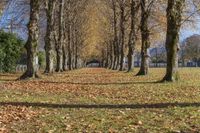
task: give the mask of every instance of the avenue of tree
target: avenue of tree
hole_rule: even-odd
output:
[[[36,61],[41,33],[44,36],[46,60],[45,74],[52,74],[55,72],[60,72],[67,71],[79,68],[79,60],[86,62],[91,59],[97,59],[101,60],[102,66],[109,69],[123,71],[124,69],[124,58],[128,57],[128,71],[132,70],[134,66],[133,65],[134,55],[136,54],[136,50],[140,49],[141,62],[139,71],[136,76],[145,75],[149,74],[149,50],[152,44],[161,41],[165,41],[165,45],[167,58],[167,62],[166,73],[163,77],[162,81],[167,81],[171,82],[179,80],[178,69],[178,53],[180,49],[179,42],[180,44],[180,31],[182,27],[186,25],[189,27],[195,23],[200,7],[200,2],[197,0],[47,0],[43,1],[39,0],[23,0],[24,4],[28,4],[30,7],[30,19],[28,25],[28,39],[25,45],[27,53],[27,71],[19,79],[35,78],[39,77]],[[46,23],[45,33],[41,30],[40,23]]]

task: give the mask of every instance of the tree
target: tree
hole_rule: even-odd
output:
[[[0,31],[0,67],[2,70],[0,71],[7,72],[15,72],[15,69],[20,56],[22,54],[23,42],[21,39],[17,38],[17,36],[16,35],[11,33],[7,33],[3,31]]]
[[[149,23],[149,19],[151,11],[151,10],[154,0],[141,0],[140,5],[141,3],[141,25],[140,23],[141,37],[142,44],[141,51],[141,64],[139,72],[138,71],[137,75],[147,75],[149,71],[149,55],[148,50],[150,47],[150,36]]]
[[[185,40],[185,49],[183,49],[184,51],[184,58],[189,59],[187,60],[192,60],[196,62],[197,65],[200,58],[200,43],[199,45],[200,39],[200,35],[194,35],[189,37]]]
[[[117,32],[117,11],[116,0],[112,0],[112,4],[113,16],[114,25],[113,23],[114,34],[113,47],[113,59],[114,57],[113,62],[113,64],[112,69],[115,70],[116,70],[119,64],[119,51],[120,53],[119,48],[119,46]]]
[[[71,6],[71,0],[68,0],[68,7],[67,18],[68,22],[67,20],[68,23],[67,28],[67,34],[68,42],[67,46],[68,50],[68,69],[71,70],[72,70],[72,53],[71,49],[72,45],[72,27],[70,17],[71,19],[70,15],[71,16],[70,12]]]
[[[46,60],[46,64],[45,73],[53,73],[54,69],[54,58],[53,60],[54,52],[54,43],[53,36],[54,32],[52,27],[54,27],[54,20],[55,4],[56,4],[55,0],[47,0],[46,9],[47,23],[47,27],[45,40],[45,44]]]
[[[64,3],[65,0],[59,0],[59,30],[58,43],[56,47],[57,55],[57,61],[56,72],[62,72],[63,70],[63,36],[64,34],[63,35],[64,31],[63,33],[64,26],[63,28],[64,24],[64,17],[63,19],[64,15],[64,5],[65,1]]]
[[[177,53],[179,50],[179,32],[181,27],[182,21],[182,14],[185,1],[186,0],[168,0],[167,15],[167,28],[166,43],[167,59],[167,64],[166,73],[163,79],[163,81],[167,81],[171,82],[176,81],[179,79],[178,70],[178,57]]]
[[[40,8],[39,0],[30,0],[30,20],[28,25],[28,29],[29,33],[27,44],[26,42],[25,46],[27,53],[27,69],[25,73],[19,78],[22,79],[33,78],[37,78],[39,77],[37,73],[38,72],[38,68],[36,60],[38,51],[38,44],[39,30],[38,26],[39,18],[39,6]]]
[[[137,35],[136,36],[137,24],[137,19],[139,8],[139,1],[135,0],[131,0],[131,27],[129,35],[128,46],[128,56],[127,54],[128,60],[128,70],[126,71],[130,71],[131,70],[133,66],[132,65],[134,52],[136,43]]]
[[[123,70],[124,58],[124,49],[125,45],[124,47],[125,43],[125,0],[121,0],[119,1],[120,13],[120,60],[119,67],[119,71],[122,71]]]

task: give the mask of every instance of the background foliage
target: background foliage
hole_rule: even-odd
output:
[[[17,64],[18,59],[19,60],[21,53],[22,55],[23,48],[23,44],[24,44],[22,40],[18,38],[15,34],[9,33],[5,33],[4,31],[0,31],[0,70],[4,72],[14,72]]]

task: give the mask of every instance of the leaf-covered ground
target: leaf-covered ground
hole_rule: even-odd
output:
[[[135,77],[134,75],[138,70],[131,73],[120,72],[97,68],[93,69],[86,68],[74,71],[56,74],[49,76],[42,75],[42,79],[31,81],[15,81],[21,74],[0,74],[0,132],[50,132],[48,133],[57,132],[119,132],[154,133],[152,132],[196,133],[200,131],[200,69],[192,68],[185,68],[180,70],[181,81],[177,83],[155,83],[160,80],[164,74],[164,69],[151,69],[150,75],[148,76]]]

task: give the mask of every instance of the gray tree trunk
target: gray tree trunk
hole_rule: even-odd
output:
[[[141,64],[140,69],[137,75],[147,75],[149,71],[149,60],[148,49],[150,46],[150,39],[149,34],[150,36],[149,32],[150,32],[149,30],[148,21],[150,13],[149,12],[147,2],[146,0],[141,0],[141,29],[140,27],[141,31],[142,40],[141,57]]]
[[[112,69],[113,63],[113,48],[112,41],[110,41],[109,46],[109,67],[107,68]]]
[[[78,45],[76,41],[75,46],[75,69],[78,69]]]
[[[66,41],[63,45],[63,71],[67,71],[68,67],[67,66],[67,54]]]
[[[113,49],[113,64],[112,69],[115,70],[116,70],[119,64],[119,47],[118,43],[117,28],[117,16],[116,9],[117,11],[116,6],[116,0],[112,0],[113,15],[114,19],[113,17],[114,21],[113,27],[114,29],[114,34]]]
[[[122,0],[120,3],[120,18],[121,16],[120,22],[120,26],[121,38],[120,45],[121,43],[120,56],[119,71],[122,71],[123,70],[124,58],[124,50],[125,36],[125,26],[124,28],[125,24],[125,0]]]
[[[72,57],[71,44],[71,25],[69,25],[68,28],[68,66],[69,70],[72,70]]]
[[[64,9],[64,1],[66,0],[59,0],[59,5],[60,3],[59,10],[59,33],[58,42],[58,46],[56,47],[57,55],[57,61],[56,72],[62,72],[63,70],[63,34],[64,36],[63,32],[64,26],[63,28],[64,24],[64,18],[63,20]]]
[[[27,51],[27,68],[26,72],[18,79],[36,78],[38,78],[37,71],[38,71],[38,67],[36,62],[38,45],[39,31],[38,25],[39,19],[39,0],[30,0],[30,10],[31,8],[30,16],[30,20],[28,26],[29,35],[27,43],[26,42],[25,47]]]
[[[164,76],[163,81],[167,81],[171,82],[176,81],[179,79],[178,70],[178,56],[177,52],[179,51],[179,33],[182,21],[182,14],[185,1],[186,0],[168,0],[167,17],[167,29],[166,42],[167,60],[167,65],[165,77]]]
[[[133,56],[135,48],[136,40],[136,28],[137,14],[139,7],[139,2],[134,0],[132,0],[131,3],[131,30],[129,35],[128,48],[128,70],[127,70],[128,72],[131,71],[132,67],[134,67],[133,60],[134,56]]]
[[[46,11],[47,21],[47,28],[45,40],[45,44],[46,60],[46,64],[45,73],[49,73],[50,74],[54,72],[54,58],[53,60],[54,52],[54,48],[53,50],[54,45],[54,41],[53,36],[54,36],[54,32],[52,27],[54,27],[54,20],[55,4],[56,4],[55,0],[49,0],[47,4],[48,4],[47,7]]]

